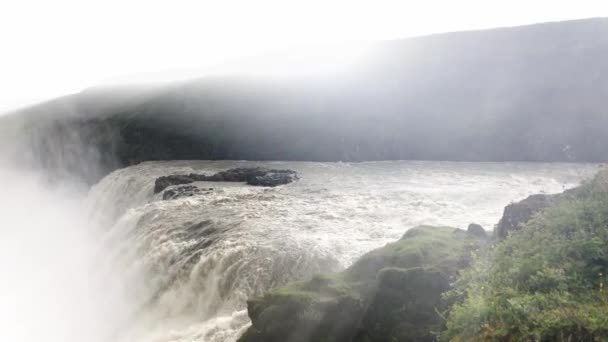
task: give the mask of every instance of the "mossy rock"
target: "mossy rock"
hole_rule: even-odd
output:
[[[318,275],[307,281],[294,283],[266,294],[263,298],[252,299],[247,303],[252,325],[239,341],[243,342],[258,341],[272,342],[345,341],[422,341],[434,339],[433,332],[442,328],[443,320],[437,313],[447,308],[441,294],[449,289],[450,283],[457,272],[468,264],[472,250],[478,249],[485,240],[455,228],[443,227],[419,226],[408,231],[400,240],[368,253],[345,271],[337,273]]]
[[[372,301],[365,314],[356,340],[363,341],[434,341],[433,331],[439,331],[442,327],[442,321],[437,313],[446,310],[447,306],[441,295],[449,289],[450,279],[445,273],[431,269],[418,267],[410,269],[388,268],[381,270],[378,276],[378,288]]]

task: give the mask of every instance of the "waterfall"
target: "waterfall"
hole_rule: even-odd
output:
[[[87,191],[64,184],[49,185],[39,173],[18,169],[0,168],[0,179],[7,180],[2,198],[3,221],[0,250],[3,269],[10,274],[1,285],[0,316],[11,327],[1,332],[0,339],[15,341],[136,341],[191,341],[232,342],[249,326],[245,301],[289,282],[307,278],[315,273],[341,270],[366,252],[397,239],[410,227],[423,223],[464,227],[472,221],[489,228],[498,220],[505,205],[533,193],[562,191],[564,187],[571,187],[596,170],[596,165],[575,164],[398,162],[339,163],[212,161],[175,161],[171,162],[148,162],[111,172]],[[162,194],[153,194],[155,178],[171,174],[210,173],[241,166],[260,166],[298,170],[302,178],[298,182],[274,188],[255,187],[239,183],[194,183],[202,188],[213,189],[192,197],[163,200]]]
[[[248,324],[244,303],[249,297],[262,295],[271,288],[324,271],[337,270],[339,263],[331,254],[315,247],[313,241],[287,236],[281,227],[249,224],[249,220],[239,213],[239,208],[261,201],[271,201],[274,196],[264,189],[229,185],[206,196],[165,201],[158,195],[153,195],[152,188],[155,178],[167,172],[186,172],[188,168],[170,167],[156,168],[145,165],[116,171],[105,178],[90,191],[87,205],[92,218],[107,224],[101,243],[106,254],[99,257],[101,269],[119,270],[133,311],[125,327],[118,334],[123,341],[144,341],[169,338],[179,331],[187,337],[194,333],[205,341],[234,340]]]

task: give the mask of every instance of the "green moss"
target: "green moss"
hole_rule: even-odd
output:
[[[437,312],[447,309],[446,303],[440,295],[449,288],[450,281],[461,268],[467,266],[471,251],[478,249],[484,240],[460,230],[448,227],[421,226],[409,230],[400,240],[366,254],[352,266],[343,272],[318,275],[307,281],[293,283],[285,287],[272,291],[261,298],[250,300],[247,305],[253,326],[241,337],[240,341],[288,341],[292,342],[319,341],[421,341],[434,339],[432,332],[441,328],[443,321]]]
[[[421,226],[408,230],[400,240],[373,251],[365,255],[346,271],[351,279],[369,279],[374,278],[380,269],[387,267],[411,268],[416,267],[436,267],[447,272],[466,266],[469,255],[468,251],[477,249],[482,240],[461,230],[449,227]]]

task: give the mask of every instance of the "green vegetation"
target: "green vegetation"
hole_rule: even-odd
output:
[[[471,252],[479,249],[485,239],[455,228],[422,226],[409,230],[400,240],[368,253],[347,270],[339,273],[319,275],[307,281],[295,283],[269,293],[262,298],[249,301],[248,308],[253,326],[241,337],[240,342],[259,341],[288,341],[292,342],[309,341],[430,341],[434,339],[434,332],[440,331],[445,323],[439,312],[448,308],[448,302],[440,295],[449,289],[449,284],[458,271],[469,264]]]
[[[461,301],[451,309],[446,330],[441,336],[444,341],[608,341],[608,296],[604,288],[608,271],[608,172],[602,172],[590,182],[560,199],[559,203],[537,214],[518,231],[511,233],[509,237],[485,255],[478,257],[473,266],[462,275],[455,288],[445,297]]]

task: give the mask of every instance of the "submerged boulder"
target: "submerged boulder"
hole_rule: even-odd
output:
[[[257,167],[251,168],[235,168],[224,171],[219,172],[213,175],[208,178],[209,181],[214,181],[237,182],[247,182],[251,178],[266,175],[270,170],[265,168]]]
[[[162,196],[163,200],[171,200],[186,197],[191,197],[197,195],[208,193],[214,189],[211,188],[201,189],[193,185],[183,185],[177,187],[165,190]]]
[[[432,332],[442,329],[444,322],[439,313],[448,308],[442,294],[448,290],[457,272],[469,264],[471,252],[483,245],[484,239],[464,232],[454,234],[456,228],[421,226],[409,230],[400,240],[368,253],[344,272],[318,275],[307,281],[294,283],[248,301],[248,312],[253,324],[239,340],[240,342],[275,341],[305,342],[320,341],[432,341],[435,337]]]
[[[235,168],[219,172],[210,176],[202,174],[172,175],[159,177],[155,181],[154,194],[158,193],[170,186],[174,185],[187,184],[199,181],[218,182],[244,182],[249,185],[274,187],[275,186],[291,183],[299,179],[297,172],[292,170],[284,169],[270,169],[258,167],[250,168]]]
[[[200,181],[201,176],[205,175],[188,174],[190,175],[174,175],[164,176],[160,177],[155,180],[154,193],[158,193],[164,190],[170,186],[184,184],[192,183],[196,181]]]
[[[209,181],[245,182],[249,185],[267,186],[271,186],[271,187],[290,183],[298,179],[297,173],[295,171],[286,169],[270,169],[258,167],[251,168],[235,168],[219,172],[205,179]]]
[[[293,171],[289,170],[270,170],[266,174],[258,176],[252,176],[247,179],[247,184],[251,185],[260,186],[267,186],[272,187],[276,186],[290,183],[296,181],[298,178],[297,174]]]

